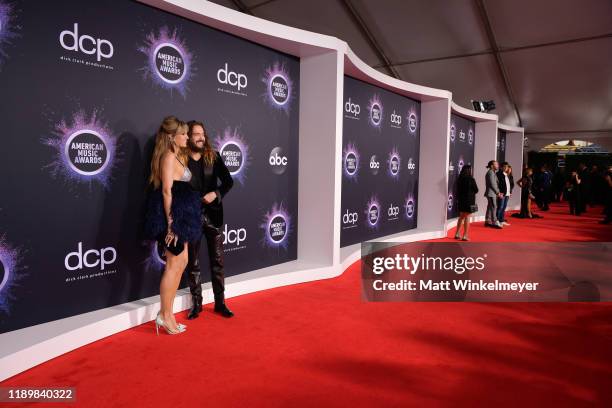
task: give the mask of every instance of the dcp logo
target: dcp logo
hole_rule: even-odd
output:
[[[397,126],[397,127],[401,126],[402,120],[402,119],[401,115],[396,114],[395,110],[394,109],[391,115],[390,114],[390,119],[391,123]]]
[[[459,139],[461,142],[465,142],[466,136],[466,134],[463,129],[460,129],[459,134]]]
[[[104,58],[108,59],[112,57],[114,53],[114,47],[110,41],[103,39],[95,38],[89,35],[79,35],[79,24],[75,22],[72,31],[66,29],[60,33],[59,39],[61,46],[65,49],[70,51],[81,52],[88,55],[96,55],[96,59],[99,63]]]
[[[247,232],[245,228],[229,229],[227,224],[225,224],[223,232],[224,240],[223,242],[225,245],[230,244],[237,246],[241,246],[239,245],[246,240],[247,236]]]
[[[358,213],[356,212],[351,212],[347,209],[342,218],[342,220],[343,224],[347,225],[355,225],[358,221]]]
[[[229,70],[227,61],[224,66],[217,71],[217,78],[219,83],[227,85],[234,87],[239,91],[247,87],[248,83],[248,79],[245,74],[237,73]]]
[[[397,218],[398,215],[400,210],[399,207],[392,204],[391,204],[389,208],[388,209],[388,217],[391,218]]]
[[[65,257],[64,263],[66,270],[73,271],[83,269],[84,267],[89,268],[93,268],[99,266],[100,270],[104,270],[109,265],[115,262],[117,258],[117,251],[112,247],[108,247],[100,249],[91,249],[83,252],[83,246],[82,242],[78,242],[77,251],[71,252]]]
[[[380,163],[378,160],[376,155],[372,155],[370,159],[369,166],[371,170],[372,174],[377,175],[379,171],[380,167]]]
[[[283,153],[283,149],[277,146],[272,149],[269,156],[269,164],[273,172],[278,175],[282,174],[286,171],[288,164],[288,158]]]
[[[359,116],[360,112],[360,105],[352,102],[350,96],[348,100],[345,104],[344,108],[346,113],[348,113],[354,116],[355,117]]]

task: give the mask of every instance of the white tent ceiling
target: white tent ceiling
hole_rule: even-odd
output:
[[[470,100],[495,100],[501,123],[525,126],[527,134],[555,139],[612,137],[612,0],[214,0],[213,2],[272,21],[337,37],[347,42],[360,58],[380,71],[413,83],[450,90],[456,103],[470,109]]]

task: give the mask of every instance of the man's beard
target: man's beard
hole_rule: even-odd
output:
[[[200,147],[193,142],[191,138],[190,140],[189,138],[188,143],[189,150],[195,153],[199,153],[202,154],[206,151],[206,147],[204,142],[202,145],[202,147]]]

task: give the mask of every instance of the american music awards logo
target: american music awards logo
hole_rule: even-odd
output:
[[[15,301],[16,297],[12,291],[19,286],[19,281],[25,277],[24,270],[28,268],[22,264],[22,250],[10,244],[4,235],[0,235],[0,311],[9,314],[10,310],[11,302]]]
[[[471,126],[468,131],[468,142],[471,146],[474,142],[474,131]]]
[[[49,169],[52,178],[60,178],[69,183],[80,182],[91,184],[95,182],[100,184],[108,190],[110,184],[112,170],[115,164],[116,149],[117,139],[107,125],[101,118],[97,110],[87,116],[84,111],[77,111],[68,122],[63,119],[54,126],[50,136],[42,139],[42,143],[53,148],[55,152],[53,161],[43,168]]]
[[[369,114],[368,119],[369,123],[374,127],[380,129],[384,112],[382,103],[378,94],[374,94],[369,101],[368,106],[368,110]]]
[[[388,173],[391,178],[398,180],[401,167],[401,158],[398,149],[394,146],[392,150],[389,154],[387,162],[388,164]]]
[[[143,45],[137,49],[147,57],[147,64],[141,68],[145,80],[149,80],[154,84],[159,87],[166,90],[179,92],[185,99],[189,87],[189,83],[195,71],[193,64],[194,59],[185,42],[178,33],[178,29],[171,30],[165,26],[155,32],[151,32],[147,35]]]
[[[218,150],[223,161],[233,178],[237,180],[244,186],[246,175],[246,171],[250,164],[250,159],[249,148],[244,139],[237,128],[226,127],[221,135],[217,134],[216,139],[216,149]]]
[[[414,196],[410,195],[406,198],[404,206],[404,213],[406,220],[411,221],[414,217],[416,210],[416,206]]]
[[[450,130],[450,139],[453,144],[456,138],[456,125],[453,123],[451,123]]]
[[[351,180],[356,181],[360,165],[360,156],[358,151],[354,143],[348,143],[344,150],[343,155],[343,172],[347,178]]]
[[[289,244],[289,237],[292,231],[292,226],[291,217],[281,202],[280,204],[274,203],[271,209],[263,216],[263,220],[260,226],[264,233],[263,245],[272,248],[281,248],[286,250]]]
[[[264,100],[274,109],[282,110],[286,113],[289,113],[291,102],[294,98],[293,87],[293,83],[287,69],[283,63],[275,62],[271,66],[267,67],[261,80],[265,85],[265,91],[263,95]]]
[[[452,210],[454,207],[454,197],[452,193],[449,193],[449,195],[447,201],[447,207],[448,211],[452,211]]]
[[[376,196],[372,196],[369,200],[366,205],[366,210],[364,211],[365,215],[366,221],[367,226],[372,229],[376,229],[379,227],[379,223],[381,216],[381,206]]]
[[[465,163],[464,162],[464,158],[461,156],[460,156],[457,163],[457,174],[460,174],[462,169],[463,168]]]
[[[418,129],[419,124],[418,120],[418,116],[414,107],[412,107],[408,113],[407,118],[407,128],[410,134],[415,135]]]
[[[18,35],[17,31],[21,28],[15,25],[16,14],[13,5],[0,0],[0,69],[3,63],[7,58],[8,56],[6,49]]]

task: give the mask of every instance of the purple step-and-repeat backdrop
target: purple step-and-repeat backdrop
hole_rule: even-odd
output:
[[[0,197],[0,333],[147,297],[157,294],[164,265],[152,243],[142,239],[143,208],[154,135],[163,117],[173,114],[183,120],[201,120],[234,177],[234,187],[224,200],[226,223],[223,227],[227,276],[297,259],[298,124],[299,63],[298,59],[130,0],[112,0],[43,2],[0,0],[0,120],[3,132]],[[204,250],[202,264],[208,265]]]

